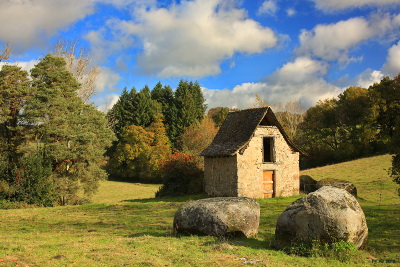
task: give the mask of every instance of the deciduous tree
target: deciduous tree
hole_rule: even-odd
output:
[[[75,78],[80,84],[80,86],[77,90],[78,95],[85,103],[89,100],[91,96],[95,94],[96,82],[101,71],[100,67],[93,63],[93,59],[91,54],[89,50],[79,46],[78,41],[67,41],[60,38],[54,46],[52,50],[52,55],[64,58],[66,64],[65,66],[68,71],[72,73]]]
[[[219,129],[215,125],[213,120],[207,116],[205,116],[201,123],[197,125],[193,124],[186,128],[184,132],[180,138],[181,146],[184,152],[194,156],[198,156],[205,148],[209,146],[217,133]]]
[[[12,51],[11,46],[9,42],[7,42],[4,48],[0,53],[0,62],[3,61],[8,60],[10,56]]]

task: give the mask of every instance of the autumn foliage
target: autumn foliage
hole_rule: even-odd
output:
[[[203,181],[204,173],[202,167],[199,162],[197,158],[188,154],[175,150],[173,154],[163,161],[160,167],[160,170],[164,180],[164,183],[160,189],[156,194],[157,197],[166,196],[176,196],[188,194],[198,194],[203,192]]]

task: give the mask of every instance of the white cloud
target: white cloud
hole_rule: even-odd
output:
[[[109,91],[115,89],[115,87],[121,79],[121,76],[110,69],[105,67],[101,67],[100,73],[96,81],[96,86],[95,90],[96,92]]]
[[[119,96],[115,94],[110,94],[112,95],[108,95],[105,97],[97,98],[95,102],[97,102],[97,109],[105,113],[113,107],[117,102],[119,98]]]
[[[356,77],[354,84],[357,86],[365,88],[370,88],[368,87],[374,84],[374,83],[378,83],[383,79],[384,75],[381,71],[368,69],[366,70]]]
[[[237,8],[235,1],[227,0],[195,0],[193,1],[183,1],[179,4],[172,4],[166,8],[143,8],[136,9],[132,20],[128,21],[118,20],[109,21],[108,28],[111,32],[117,32],[125,38],[134,37],[140,41],[143,50],[137,59],[138,65],[143,72],[150,74],[156,74],[161,77],[182,76],[198,77],[221,73],[220,66],[221,62],[232,57],[236,53],[246,53],[250,54],[259,53],[277,45],[277,37],[270,28],[261,26],[258,22],[248,18],[246,10]],[[88,36],[88,40],[101,40],[105,38],[98,39],[99,33],[93,32]],[[114,39],[118,41],[119,35]]]
[[[296,52],[301,55],[308,55],[328,60],[337,60],[346,61],[348,52],[348,50],[363,41],[367,40],[373,36],[373,32],[370,28],[367,21],[362,18],[353,18],[348,20],[339,22],[335,24],[323,25],[317,25],[312,31],[303,30],[299,37],[300,41],[300,46]]]
[[[83,18],[93,12],[94,1],[66,0],[4,0],[0,2],[0,28],[0,40],[11,42],[12,46],[15,50],[21,50],[42,44],[52,36],[60,29],[64,28],[78,20]]]
[[[234,87],[232,91],[226,89],[222,90],[215,90],[203,88],[203,92],[209,108],[220,106],[224,106],[240,108],[247,108],[252,107],[256,94],[267,100],[270,105],[274,105],[280,103],[286,103],[290,101],[300,100],[303,105],[308,107],[315,104],[318,100],[327,98],[336,97],[342,90],[342,89],[324,80],[322,76],[326,74],[328,66],[325,63],[304,57],[300,57],[286,64],[270,75],[266,77],[265,81],[257,83],[244,83]]]
[[[393,45],[388,51],[387,59],[385,64],[383,67],[384,72],[394,76],[400,73],[400,41],[396,44],[398,45]]]
[[[361,43],[370,39],[380,37],[380,39],[389,41],[399,36],[400,28],[400,20],[399,15],[395,15],[376,13],[371,16],[368,20],[360,17],[352,18],[332,24],[315,26],[311,31],[303,30],[299,37],[300,45],[296,52],[299,55],[305,55],[331,61],[337,60],[341,63],[348,63],[352,61],[359,61],[363,58],[355,58],[349,57],[350,50]]]
[[[317,8],[324,11],[324,12],[330,12],[347,9],[352,8],[358,8],[366,6],[376,7],[380,7],[389,5],[393,4],[394,5],[398,5],[400,4],[399,0],[309,0],[314,2],[315,3]]]
[[[296,14],[296,10],[292,8],[289,8],[287,9],[286,10],[287,17],[288,15],[290,17],[295,15]]]
[[[115,51],[126,49],[132,47],[134,43],[133,37],[116,30],[110,33],[112,38],[105,37],[108,33],[105,27],[103,27],[96,31],[90,31],[86,34],[84,38],[91,43],[91,49],[94,58],[93,58],[95,62],[102,62],[106,61],[111,54]],[[112,24],[114,20],[111,20],[107,23]]]
[[[31,61],[21,62],[0,62],[0,67],[4,65],[15,65],[21,67],[22,70],[25,70],[29,72],[39,61],[37,60],[29,60]]]
[[[264,15],[275,16],[276,12],[278,11],[278,7],[276,1],[272,0],[267,0],[266,2],[265,0],[259,8],[257,12],[258,15]]]

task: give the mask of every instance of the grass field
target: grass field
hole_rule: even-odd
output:
[[[366,249],[357,253],[347,262],[341,262],[332,258],[310,258],[288,255],[271,247],[274,237],[275,225],[279,215],[296,197],[259,200],[261,207],[261,220],[258,238],[240,239],[221,239],[205,236],[186,236],[176,237],[172,235],[172,226],[173,216],[178,207],[191,199],[197,199],[203,196],[197,196],[169,199],[156,199],[152,197],[159,186],[107,181],[103,182],[93,204],[50,208],[38,208],[15,210],[0,210],[0,266],[192,266],[241,266],[253,264],[258,266],[397,266],[400,261],[400,218],[399,197],[394,194],[396,185],[390,181],[385,170],[390,165],[389,156],[381,156],[309,170],[302,172],[317,179],[329,177],[345,179],[355,183],[361,196],[360,202],[366,215],[370,233]],[[392,259],[396,263],[386,263]]]

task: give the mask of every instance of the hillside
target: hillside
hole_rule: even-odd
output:
[[[265,199],[259,200],[261,211],[259,233],[256,238],[242,239],[229,239],[206,236],[185,236],[177,237],[172,234],[172,224],[175,211],[184,203],[205,196],[194,196],[158,199],[152,198],[159,185],[148,185],[110,181],[102,182],[98,195],[93,198],[94,203],[89,205],[11,210],[0,210],[0,266],[207,266],[242,266],[253,263],[258,266],[376,266],[373,260],[392,260],[397,263],[378,264],[382,266],[395,266],[400,260],[400,227],[400,211],[397,197],[392,194],[397,185],[391,182],[384,169],[390,165],[390,156],[380,156],[304,171],[303,174],[311,175],[317,179],[328,177],[347,179],[355,183],[361,196],[360,203],[366,215],[369,231],[367,246],[364,251],[359,251],[348,256],[348,262],[342,262],[334,258],[299,257],[275,250],[272,246],[277,218],[286,207],[299,197]],[[377,197],[381,193],[382,198]]]
[[[375,156],[322,167],[305,170],[301,172],[301,175],[310,175],[316,180],[320,180],[324,178],[333,178],[346,180],[352,182],[357,187],[359,200],[361,202],[365,201],[380,204],[400,204],[400,198],[396,193],[397,185],[392,180],[388,173],[388,171],[391,166],[391,155],[382,155],[380,156]]]

